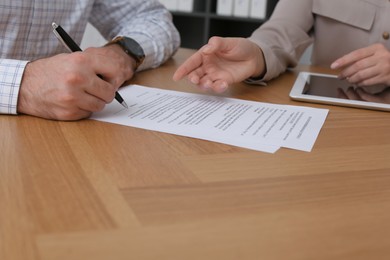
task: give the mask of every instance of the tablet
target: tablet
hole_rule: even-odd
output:
[[[357,89],[346,81],[338,79],[336,75],[314,73],[310,72],[300,72],[294,84],[290,93],[290,97],[294,100],[328,104],[352,107],[369,109],[386,111],[390,111],[390,104],[382,102],[371,102],[360,100],[355,100],[346,98],[345,94],[349,88]],[[370,91],[370,94],[377,95],[385,94],[389,95],[390,87],[388,86],[372,86],[364,88],[367,92]]]

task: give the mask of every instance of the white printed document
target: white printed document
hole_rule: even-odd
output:
[[[265,152],[274,153],[281,147],[285,147],[305,151],[311,151],[328,114],[328,110],[296,106],[280,105],[215,96],[189,93],[153,88],[137,85],[130,85],[120,89],[120,93],[129,106],[128,110],[122,107],[118,102],[114,101],[106,106],[104,110],[93,114],[91,119],[145,129],[202,139]]]

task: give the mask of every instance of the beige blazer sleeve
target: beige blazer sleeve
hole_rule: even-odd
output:
[[[390,12],[390,1],[373,0],[280,0],[277,5],[271,18],[251,35],[249,39],[257,44],[263,51],[267,68],[266,73],[262,81],[266,81],[275,77],[286,70],[286,68],[295,66],[306,48],[313,42],[313,52],[311,60],[314,65],[328,66],[336,59],[354,50],[365,47],[375,43],[382,43],[390,50],[389,32]]]

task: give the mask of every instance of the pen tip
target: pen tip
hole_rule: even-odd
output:
[[[54,21],[52,24],[53,29],[56,29],[58,26]]]
[[[122,104],[122,106],[126,108],[127,110],[128,108],[128,106],[126,102],[124,101],[120,104]]]

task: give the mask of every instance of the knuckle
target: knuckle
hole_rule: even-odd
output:
[[[106,104],[102,102],[100,103],[99,104],[96,108],[96,112],[101,111],[104,109],[105,105]]]
[[[76,73],[68,73],[64,75],[64,80],[65,84],[70,85],[78,85],[83,82],[83,77],[80,75]]]
[[[104,106],[105,108],[105,103],[103,102],[94,102],[91,106],[91,110],[94,112],[98,112],[102,110],[103,110]]]
[[[114,89],[110,89],[109,94],[108,92],[104,99],[105,102],[108,103],[112,102],[115,97],[115,92],[116,90]]]
[[[354,78],[354,82],[358,82],[362,80],[363,78],[361,74],[362,73],[357,73]]]
[[[61,116],[63,120],[68,120],[66,121],[75,120],[77,117],[78,119],[77,115],[78,114],[73,111],[66,111],[64,112],[63,112]]]
[[[70,93],[68,92],[64,92],[66,93],[63,93],[59,99],[60,103],[67,105],[68,105],[72,104],[76,102],[76,97]]]
[[[357,71],[359,71],[364,68],[365,68],[365,66],[364,62],[360,61],[356,62],[353,66],[353,69]]]
[[[362,72],[358,72],[354,74],[350,79],[351,82],[355,83],[362,80],[363,76],[362,77]]]
[[[77,110],[67,109],[62,111],[57,115],[57,119],[65,121],[71,121],[78,120],[84,118],[88,116],[88,114],[84,114]]]
[[[116,87],[115,83],[110,83],[112,84],[107,84],[103,86],[103,85],[100,87],[101,91],[102,95],[101,93],[100,99],[103,100],[107,103],[109,103],[114,99],[116,90],[120,87]],[[104,103],[103,104],[104,106]]]
[[[123,81],[122,82],[122,78],[123,77],[119,76],[114,78],[112,83],[112,87],[110,87],[111,90],[115,90],[115,89],[120,87],[121,86]]]

